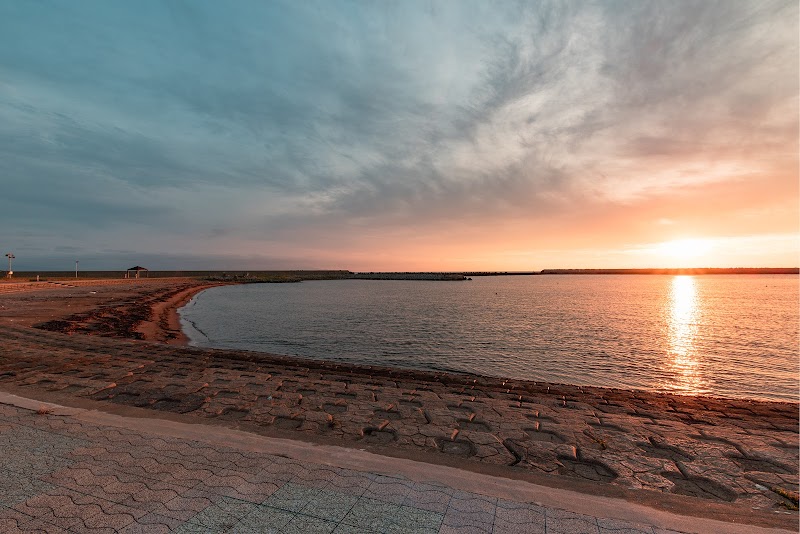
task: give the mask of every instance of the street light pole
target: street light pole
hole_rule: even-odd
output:
[[[8,266],[7,279],[11,279],[13,273],[12,268],[12,261],[15,257],[14,254],[9,252],[10,253],[5,254],[5,255],[8,259]]]

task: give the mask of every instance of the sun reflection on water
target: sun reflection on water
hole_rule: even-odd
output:
[[[694,278],[690,276],[677,276],[673,278],[670,294],[669,337],[669,352],[670,364],[674,382],[667,385],[668,389],[684,394],[702,394],[708,392],[705,381],[702,375],[695,347],[695,342],[700,304]]]

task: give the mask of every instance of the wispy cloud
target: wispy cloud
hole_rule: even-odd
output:
[[[578,212],[603,214],[684,194],[702,197],[704,184],[745,184],[744,193],[775,184],[797,204],[798,9],[797,2],[551,2],[537,3],[435,2],[369,3],[351,2],[121,3],[101,2],[8,2],[0,4],[0,223],[14,235],[14,245],[46,249],[68,240],[90,252],[121,238],[141,251],[207,255],[220,248],[246,256],[278,248],[305,261],[316,257],[342,261],[379,249],[375,242],[397,239],[410,251],[416,231],[454,238],[444,228],[486,225],[520,235],[553,219],[572,221]],[[679,219],[681,214],[663,213],[650,218]],[[772,232],[797,231],[781,222]]]

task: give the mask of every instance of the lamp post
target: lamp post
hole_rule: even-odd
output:
[[[13,273],[12,268],[12,261],[15,257],[14,254],[9,252],[10,253],[5,254],[5,255],[8,259],[8,267],[7,278],[10,279]]]
[[[78,270],[79,260],[76,260],[75,263],[75,277],[77,280],[78,276]]]

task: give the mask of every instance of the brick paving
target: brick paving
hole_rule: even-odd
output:
[[[54,415],[0,404],[0,532],[93,532],[152,533],[163,532],[292,533],[328,532],[445,533],[630,533],[665,534],[672,532],[647,525],[597,517],[463,491],[436,482],[418,483],[400,475],[392,476],[340,468],[268,454],[211,445],[207,443],[89,423],[67,416]]]

